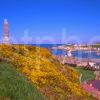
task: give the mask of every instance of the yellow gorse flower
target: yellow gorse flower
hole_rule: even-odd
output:
[[[57,100],[57,98],[61,99],[60,98],[68,97],[70,95],[87,96],[89,95],[87,94],[81,90],[80,85],[79,87],[78,81],[79,73],[75,70],[71,68],[64,68],[64,66],[54,58],[50,52],[46,49],[37,47],[30,46],[16,45],[9,45],[11,46],[4,45],[0,45],[0,57],[2,57],[2,59],[6,59],[10,61],[11,63],[15,65],[16,69],[18,70],[28,78],[37,88],[41,90],[43,94],[48,95],[48,93],[43,89],[45,88],[50,92],[49,95],[50,96],[52,97],[53,95]],[[61,70],[64,69],[64,72]]]

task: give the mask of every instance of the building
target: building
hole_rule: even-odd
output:
[[[67,54],[69,56],[67,57],[72,57],[71,50],[69,50]]]
[[[10,44],[9,39],[9,25],[7,19],[4,19],[4,27],[3,40],[3,44]]]

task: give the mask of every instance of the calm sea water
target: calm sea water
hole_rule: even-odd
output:
[[[65,45],[63,44],[31,44],[34,46],[38,46],[46,48],[48,48],[48,49],[55,46]]]
[[[80,51],[75,51],[71,53],[73,54],[72,55],[75,57],[80,58],[87,58],[96,59],[100,59],[100,55],[96,55],[98,54],[96,52],[92,52]],[[65,44],[31,44],[34,46],[38,46],[46,48],[48,48],[48,49],[54,46],[58,46],[63,45]],[[54,55],[66,55],[67,53],[67,51],[65,50],[50,50],[50,52]]]

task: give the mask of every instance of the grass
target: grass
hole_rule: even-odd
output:
[[[92,71],[81,68],[76,68],[82,75],[82,83],[84,81],[93,80],[95,77],[94,72]]]
[[[26,78],[18,72],[16,71],[12,65],[5,62],[0,62],[0,100],[43,100],[43,97],[39,91],[34,87],[33,86],[31,83],[31,82],[28,81],[27,78]]]

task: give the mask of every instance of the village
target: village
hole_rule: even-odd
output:
[[[89,70],[92,71],[95,76],[95,78],[91,80],[85,80],[83,83],[82,80],[83,75],[81,74],[79,81],[80,79],[80,85],[85,91],[89,93],[93,96],[97,98],[99,99],[97,100],[100,100],[100,59],[81,59],[73,57],[72,56],[71,52],[70,51],[66,54],[68,55],[62,56],[56,56],[54,57],[60,61],[60,62],[66,66],[67,65],[69,65],[73,67],[74,68],[81,68],[85,70]]]
[[[100,58],[96,59],[97,58],[93,59],[88,57],[89,58],[81,58],[73,57],[72,52],[75,51],[83,51],[87,53],[87,52],[91,53],[92,52],[96,52],[99,57],[100,53],[100,43],[99,45],[95,45],[94,47],[91,45],[92,46],[88,45],[89,46],[85,45],[70,45],[56,46],[51,48],[51,49],[58,50],[65,50],[66,52],[66,54],[64,55],[58,55],[60,56],[57,55],[55,56],[58,60],[64,64],[72,64],[76,66],[83,66],[85,68],[93,70],[100,70]]]

